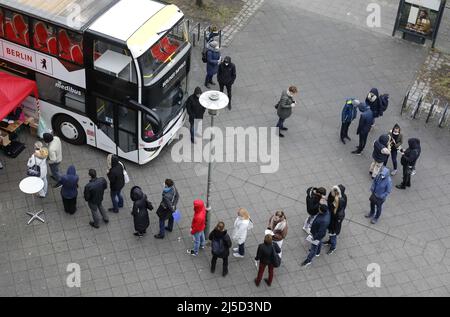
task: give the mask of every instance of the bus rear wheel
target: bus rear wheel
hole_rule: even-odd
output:
[[[53,124],[54,130],[58,136],[59,136],[65,141],[72,144],[77,145],[82,145],[86,144],[86,137],[85,132],[81,125],[77,121],[71,117],[67,115],[59,115],[54,119]]]

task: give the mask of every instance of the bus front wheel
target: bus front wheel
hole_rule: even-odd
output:
[[[81,145],[86,144],[86,137],[85,132],[81,125],[77,121],[71,117],[67,115],[60,115],[55,118],[53,122],[54,130],[63,140],[69,143],[76,145]]]

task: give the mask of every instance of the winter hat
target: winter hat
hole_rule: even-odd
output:
[[[224,58],[224,63],[231,63],[231,57],[227,56]]]
[[[43,136],[44,141],[45,143],[49,143],[53,141],[54,138],[52,134],[48,133],[44,133]]]
[[[202,93],[202,91],[200,87],[196,87],[194,90],[194,94],[197,95],[201,95]]]

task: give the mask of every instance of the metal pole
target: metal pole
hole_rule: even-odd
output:
[[[211,154],[211,150],[213,138],[214,116],[216,115],[210,114],[211,116],[211,133],[210,142],[209,146],[210,146],[209,150],[208,171],[207,191],[206,198],[206,211],[207,209],[206,219],[205,236],[209,235],[210,229],[209,231],[210,226],[211,214],[210,216],[211,211],[210,200],[210,194],[212,179],[212,169]]]

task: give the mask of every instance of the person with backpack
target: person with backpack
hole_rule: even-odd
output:
[[[312,262],[312,258],[320,256],[321,249],[322,245],[322,240],[325,236],[330,224],[331,219],[327,204],[321,204],[319,208],[319,212],[312,225],[311,229],[311,233],[306,240],[311,243],[311,247],[308,255],[304,262],[302,262],[301,267],[308,267]]]
[[[202,122],[206,108],[205,108],[200,104],[199,99],[202,93],[201,87],[196,87],[193,94],[188,97],[185,104],[189,119],[190,127],[191,143],[195,143],[195,137],[199,131],[202,131]]]
[[[224,87],[226,87],[229,100],[228,109],[231,110],[232,86],[236,79],[236,68],[235,64],[231,62],[231,57],[226,56],[223,61],[219,66],[217,75],[217,79],[219,84],[220,90],[222,92],[224,91]]]
[[[274,235],[273,236],[272,238],[274,243],[275,243],[279,246],[280,250],[279,255],[281,258],[282,254],[282,246],[285,238],[286,238],[288,231],[288,226],[287,219],[284,212],[280,210],[276,211],[274,215],[270,218],[269,223],[267,229],[272,231]]]
[[[316,216],[319,212],[320,203],[324,204],[326,197],[326,189],[322,187],[317,188],[313,187],[307,188],[306,204],[307,212],[309,215],[305,221],[303,226],[303,230],[308,234],[310,234],[310,229],[313,222]]]
[[[159,218],[159,233],[154,236],[157,239],[164,239],[165,235],[165,231],[172,232],[173,228],[174,221],[173,214],[176,210],[176,207],[179,199],[179,195],[174,183],[172,179],[165,179],[164,186],[162,194],[162,199],[160,204],[156,212]],[[166,228],[165,224],[168,219],[168,225]]]
[[[134,235],[138,237],[141,237],[146,234],[146,230],[149,226],[150,223],[148,210],[153,210],[153,206],[151,202],[147,198],[147,197],[139,186],[134,186],[130,192],[130,197],[133,202],[133,205],[131,215],[133,216],[135,232]]]
[[[276,126],[279,130],[279,137],[283,137],[285,136],[280,132],[289,130],[284,125],[285,120],[291,116],[293,109],[296,105],[296,101],[294,100],[294,96],[298,94],[298,89],[294,86],[290,86],[287,90],[282,92],[281,96],[279,101],[275,107],[277,110],[277,114],[279,118],[278,122]]]
[[[231,240],[225,228],[225,224],[221,220],[216,226],[213,231],[209,235],[209,240],[211,240],[212,255],[211,266],[211,273],[214,273],[216,267],[217,259],[220,258],[223,260],[223,267],[222,276],[225,277],[228,273],[228,266],[229,248],[231,248],[232,244]]]
[[[342,110],[341,117],[341,123],[340,138],[342,143],[346,145],[345,139],[347,139],[351,142],[351,138],[348,135],[348,131],[351,124],[354,119],[356,118],[357,114],[357,107],[360,105],[360,101],[352,98],[351,99],[347,99],[345,104]]]
[[[252,230],[253,224],[250,218],[249,213],[245,208],[239,208],[237,213],[237,217],[234,223],[234,229],[232,235],[232,240],[239,246],[233,249],[233,256],[237,258],[243,258],[245,254],[245,243],[247,236],[248,230]]]
[[[415,138],[410,138],[408,141],[408,148],[406,151],[402,151],[401,163],[403,168],[403,178],[402,183],[395,187],[399,189],[404,189],[411,186],[411,177],[412,171],[420,155],[420,143],[419,139]]]
[[[216,85],[213,81],[213,76],[217,74],[220,62],[221,62],[221,56],[218,42],[216,41],[212,41],[209,45],[208,49],[206,53],[207,74],[205,80],[205,85],[209,90],[210,84],[212,85]]]
[[[76,173],[76,168],[72,165],[68,169],[66,175],[60,176],[59,183],[62,185],[61,190],[61,194],[64,208],[65,212],[72,215],[76,212],[77,208],[76,206],[77,202],[78,190],[78,185],[79,177]]]
[[[279,248],[278,244],[273,242],[273,237],[270,233],[265,235],[264,242],[258,246],[255,261],[259,262],[258,268],[258,272],[257,276],[254,281],[256,286],[259,287],[261,281],[264,274],[265,268],[268,267],[268,278],[264,280],[269,287],[271,286],[273,280],[274,272],[274,268],[280,266],[281,260],[278,254],[281,253],[281,249]]]
[[[377,176],[381,168],[388,159],[391,152],[390,145],[390,139],[389,135],[385,134],[379,137],[379,139],[374,142],[374,149],[372,155],[373,161],[370,166],[369,173],[372,177],[372,179]]]
[[[124,204],[124,200],[121,192],[125,185],[124,168],[117,155],[109,154],[107,158],[107,165],[109,169],[107,176],[110,182],[110,194],[112,202],[113,207],[107,210],[111,212],[118,213],[119,212],[119,208],[123,208]]]
[[[328,196],[327,202],[328,208],[330,212],[330,224],[328,228],[329,236],[329,240],[323,243],[325,245],[330,245],[330,250],[326,253],[329,255],[333,254],[337,246],[337,237],[341,231],[342,223],[345,217],[345,210],[347,206],[347,197],[345,193],[346,188],[341,184],[339,185],[333,186]]]
[[[374,179],[372,183],[371,189],[371,195],[369,199],[370,203],[370,212],[364,216],[367,218],[370,218],[372,224],[376,224],[381,215],[382,211],[382,207],[387,198],[392,190],[392,182],[390,174],[389,169],[383,166],[379,174]]]
[[[360,156],[366,145],[368,136],[373,124],[374,124],[374,117],[371,109],[368,107],[364,105],[365,106],[359,107],[359,108],[362,113],[360,116],[359,124],[357,130],[357,135],[359,135],[359,145],[358,145],[356,150],[351,153],[355,154]]]
[[[47,148],[43,147],[42,142],[36,142],[34,147],[35,151],[28,161],[27,164],[28,170],[33,169],[39,173],[35,175],[31,175],[27,173],[29,176],[33,176],[38,177],[42,179],[44,183],[43,189],[39,193],[39,197],[44,199],[47,195],[48,191],[47,168],[47,164],[48,152]]]
[[[397,156],[398,152],[401,148],[401,146],[403,142],[403,135],[402,135],[400,126],[396,123],[393,128],[389,133],[390,141],[391,156],[393,165],[393,169],[391,172],[391,176],[395,176],[397,173],[397,167],[398,165],[397,160]],[[384,167],[388,164],[389,156],[384,163]]]
[[[200,248],[203,249],[205,248],[205,236],[204,232],[206,225],[206,209],[203,200],[194,200],[194,214],[191,226],[191,230],[190,232],[194,239],[194,245],[193,249],[187,249],[187,253],[193,256],[197,256]]]
[[[100,213],[106,225],[109,221],[108,216],[102,204],[104,195],[104,192],[107,188],[107,181],[102,177],[97,178],[97,173],[95,169],[90,169],[88,173],[90,177],[89,183],[85,186],[84,191],[84,198],[87,202],[92,214],[93,221],[89,222],[90,226],[97,229],[99,228],[100,220]]]

